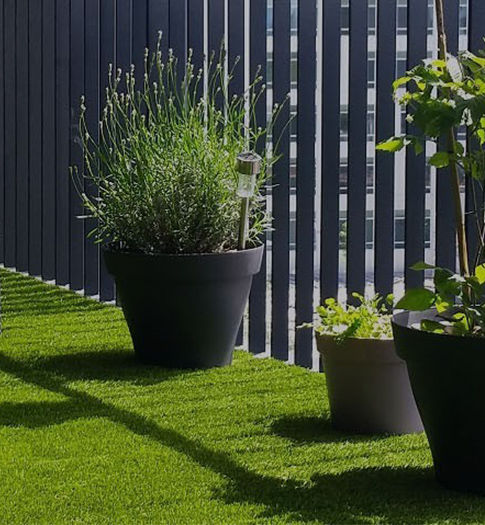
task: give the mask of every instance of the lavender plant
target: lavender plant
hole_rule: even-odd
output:
[[[263,188],[267,180],[270,166],[278,159],[274,150],[265,150],[266,137],[271,133],[282,106],[276,106],[266,128],[258,127],[255,122],[255,108],[265,91],[261,76],[256,77],[246,92],[240,95],[229,96],[229,87],[236,63],[226,76],[224,52],[208,61],[206,81],[202,70],[195,71],[190,52],[181,78],[178,61],[171,51],[163,59],[159,41],[157,48],[151,55],[146,49],[143,86],[136,86],[134,66],[127,72],[110,70],[106,92],[106,102],[99,124],[99,138],[95,141],[87,126],[86,115],[88,109],[82,99],[80,125],[84,154],[84,170],[74,166],[73,171],[88,217],[96,218],[97,224],[92,233],[98,242],[112,249],[153,254],[178,254],[223,252],[237,248],[240,198],[236,194],[238,175],[235,170],[235,159],[240,152],[258,147],[263,159],[263,168],[256,182],[256,190],[250,202],[248,244],[254,247],[271,222],[264,205]],[[89,185],[96,189],[94,196],[82,190]]]

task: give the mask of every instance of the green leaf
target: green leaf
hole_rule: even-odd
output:
[[[460,155],[463,155],[464,151],[464,147],[462,143],[460,142],[456,142],[455,144],[455,148],[456,152]]]
[[[439,314],[441,314],[449,310],[452,305],[451,303],[445,300],[444,300],[440,297],[438,297],[435,304],[437,310]]]
[[[413,141],[415,155],[418,156],[424,151],[424,146],[422,141],[418,139],[417,139]]]
[[[475,275],[477,278],[479,282],[479,284],[484,284],[485,282],[485,264],[480,264],[482,265],[477,266],[475,270]]]
[[[402,150],[405,145],[404,137],[394,137],[384,142],[382,142],[376,146],[376,149],[380,151],[385,151],[393,153]]]
[[[448,166],[450,161],[450,157],[449,153],[445,152],[436,152],[429,160],[429,164],[438,168],[443,168]]]
[[[436,268],[434,278],[434,283],[436,288],[440,294],[450,298],[457,295],[460,295],[461,289],[463,283],[463,279],[459,274],[455,274],[451,271],[447,269],[441,268]]]
[[[438,321],[428,320],[429,319],[425,319],[421,321],[421,326],[422,330],[430,332],[438,333],[442,333],[445,331],[445,327]]]
[[[423,261],[421,261],[416,263],[410,267],[412,270],[419,271],[430,269],[434,269],[437,268],[433,265],[431,265]]]
[[[411,77],[405,76],[395,80],[393,83],[393,90],[395,91],[401,86],[405,84],[411,80]]]
[[[412,289],[409,289],[396,305],[396,309],[401,309],[413,311],[420,311],[425,310],[433,306],[435,301],[436,297],[435,293],[430,290],[423,288],[416,288]]]

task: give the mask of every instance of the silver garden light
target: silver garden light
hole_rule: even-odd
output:
[[[241,199],[241,207],[239,229],[238,249],[243,250],[245,249],[249,226],[248,221],[249,205],[250,199],[253,195],[255,190],[257,177],[261,171],[262,159],[258,154],[249,151],[239,154],[236,161],[236,170],[239,174],[237,194]]]

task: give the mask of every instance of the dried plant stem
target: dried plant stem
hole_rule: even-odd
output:
[[[450,129],[448,136],[448,150],[453,156],[450,162],[450,170],[453,200],[455,212],[455,224],[458,241],[458,250],[460,269],[461,275],[469,275],[469,269],[468,248],[465,227],[465,219],[461,202],[460,187],[458,171],[456,162],[454,158],[456,151],[456,141],[454,129]],[[441,60],[447,62],[447,43],[444,19],[444,11],[443,0],[435,0],[436,6],[438,33],[439,55]]]

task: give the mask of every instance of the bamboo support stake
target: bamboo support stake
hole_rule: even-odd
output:
[[[460,273],[465,276],[469,275],[469,267],[468,250],[465,226],[465,220],[461,201],[459,177],[456,163],[453,159],[450,164],[452,191],[455,214],[455,224],[458,241],[458,250],[460,269]],[[436,7],[438,35],[439,55],[440,59],[447,62],[447,42],[444,17],[444,11],[443,0],[435,0]],[[450,153],[455,154],[456,150],[456,140],[454,130],[450,129],[448,136],[448,149]]]

